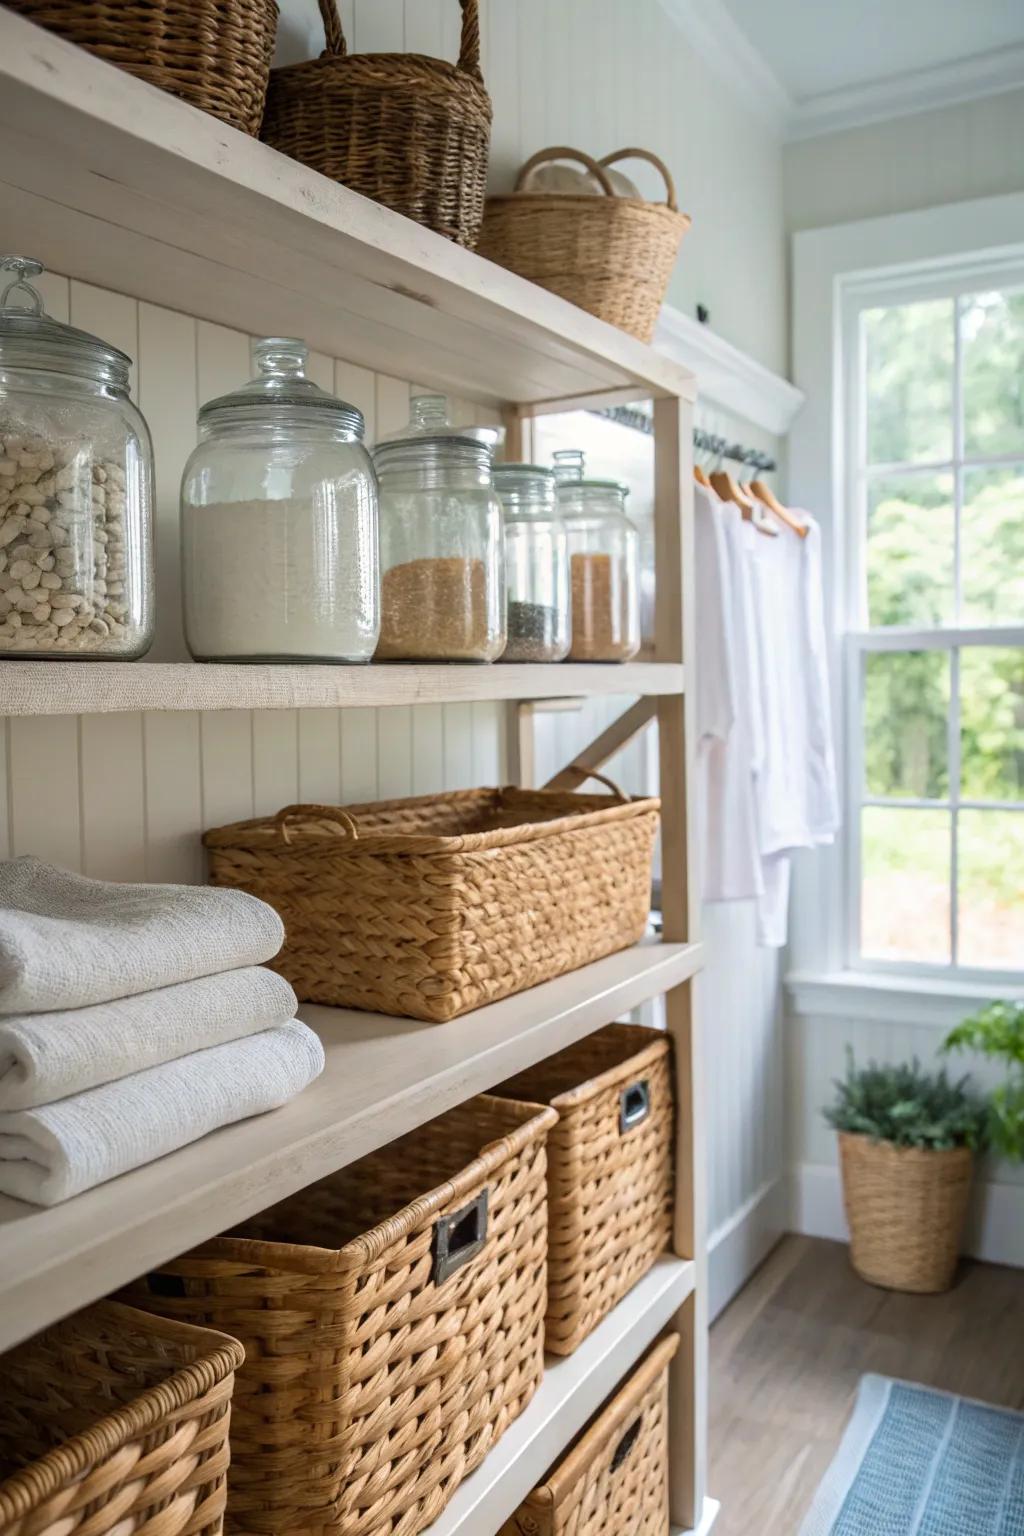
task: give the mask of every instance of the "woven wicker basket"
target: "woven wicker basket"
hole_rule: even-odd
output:
[[[503,1084],[496,1092],[533,1102],[549,1103],[558,1113],[558,1123],[549,1137],[548,1164],[549,1217],[548,1303],[545,1330],[546,1350],[561,1356],[571,1353],[670,1245],[672,1224],[674,1099],[670,1039],[662,1030],[614,1023]]]
[[[462,37],[457,64],[413,53],[348,54],[335,0],[318,0],[327,46],[320,58],[273,70],[262,133],[263,140],[298,161],[465,246],[475,245],[483,213],[492,110],[481,76],[478,0],[462,0]]]
[[[652,852],[660,802],[548,791],[482,789],[346,807],[301,806],[205,833],[212,882],[246,889],[276,907],[286,926],[287,942],[273,964],[293,984],[301,1000],[442,1021],[589,963],[639,940],[648,920]]]
[[[944,1150],[901,1148],[885,1142],[872,1142],[866,1135],[838,1134],[845,1208],[850,1232],[851,1260],[856,1273],[872,1284],[900,1291],[929,1294],[950,1288],[955,1275],[969,1198],[973,1158],[969,1147]]]
[[[679,1337],[670,1334],[655,1346],[563,1458],[500,1531],[499,1536],[667,1536],[669,1518],[668,1367],[679,1346]]]
[[[148,1536],[219,1536],[223,1526],[229,1453],[228,1434],[234,1373],[244,1359],[242,1347],[233,1338],[154,1317],[115,1303],[101,1302],[57,1323],[0,1359],[0,1534],[6,1536],[119,1536],[145,1531]]]
[[[478,245],[480,254],[534,282],[646,342],[651,339],[682,239],[692,220],[678,210],[672,178],[660,158],[636,147],[619,151],[598,162],[580,151],[558,147],[539,151],[521,167],[512,195],[488,199]],[[605,195],[534,193],[523,189],[532,170],[544,162],[564,158],[579,159],[599,182]],[[604,168],[624,158],[641,158],[655,165],[666,179],[666,204],[654,204],[638,198],[616,196]]]
[[[128,1289],[129,1299],[179,1318],[201,1318],[229,1331],[247,1346],[234,1405],[228,1529],[251,1536],[413,1536],[437,1518],[458,1486],[528,1403],[542,1375],[546,1239],[545,1136],[556,1116],[549,1110],[482,1095],[253,1219],[235,1234],[212,1240]]]
[[[122,69],[182,99],[250,135],[257,136],[263,114],[278,19],[277,0],[3,0],[9,8]]]

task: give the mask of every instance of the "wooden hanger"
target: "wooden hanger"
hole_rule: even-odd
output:
[[[801,522],[780,503],[770,487],[759,479],[751,482],[748,488],[749,492],[766,507],[786,526],[802,538],[806,537],[809,531],[808,526]]]
[[[693,470],[694,478],[697,483],[708,489],[712,489],[711,483],[706,473],[701,465],[695,464]]]
[[[721,470],[712,473],[710,478],[712,487],[723,500],[733,502],[739,506],[744,520],[750,522],[759,532],[769,536],[778,536],[778,531],[763,514],[762,509],[743,491],[729,472]]]

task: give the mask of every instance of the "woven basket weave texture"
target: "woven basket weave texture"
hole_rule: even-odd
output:
[[[294,986],[300,1000],[442,1021],[562,974],[639,941],[648,921],[651,862],[660,802],[546,791],[481,789],[339,808],[305,805],[205,833],[212,883],[244,888],[277,908],[288,934],[274,965]]]
[[[117,1536],[144,1530],[147,1536],[219,1536],[223,1526],[229,1453],[228,1434],[234,1373],[244,1357],[241,1346],[232,1338],[157,1318],[111,1302],[101,1302],[59,1322],[4,1356],[0,1363],[0,1534],[8,1536]]]
[[[683,237],[692,221],[677,208],[674,188],[666,166],[652,153],[631,147],[597,161],[579,151],[556,146],[539,152],[522,166],[512,195],[488,198],[478,244],[480,254],[646,342],[650,342]],[[604,195],[521,191],[533,169],[548,160],[574,158],[584,163],[604,189]],[[604,169],[622,158],[642,158],[654,164],[666,179],[667,199],[663,205],[615,195]]]
[[[480,70],[480,32],[477,0],[462,0],[462,39],[458,63],[408,53],[348,54],[335,0],[318,0],[327,44],[322,57],[272,71],[262,135],[267,143],[338,182],[465,246],[474,246],[483,214],[492,111]]]
[[[973,1163],[972,1151],[964,1147],[945,1150],[902,1148],[857,1134],[838,1134],[845,1209],[850,1230],[851,1260],[856,1271],[868,1282],[899,1291],[931,1293],[947,1290],[953,1284],[967,1212]]]
[[[529,1401],[542,1375],[546,1245],[545,1136],[556,1115],[550,1110],[482,1095],[258,1216],[235,1234],[212,1240],[128,1289],[133,1301],[180,1318],[207,1318],[244,1342],[247,1359],[238,1379],[233,1420],[228,1530],[254,1536],[412,1536],[434,1522],[458,1487]],[[487,1223],[483,1246],[448,1278],[435,1283],[440,1221],[473,1205],[486,1189]]]
[[[3,0],[12,9],[101,58],[207,112],[243,132],[257,136],[262,119],[276,35],[278,8],[275,0]]]
[[[678,1335],[669,1335],[655,1346],[563,1458],[502,1528],[498,1536],[667,1536],[669,1520],[668,1368],[679,1346]]]
[[[617,1023],[587,1037],[502,1085],[497,1091],[523,1100],[550,1103],[560,1117],[548,1140],[549,1242],[546,1349],[558,1355],[570,1354],[669,1247],[673,1225],[674,1105],[670,1038],[661,1030]]]

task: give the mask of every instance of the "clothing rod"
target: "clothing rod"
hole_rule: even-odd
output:
[[[720,435],[696,427],[693,432],[693,444],[696,449],[713,454],[720,459],[733,461],[742,464],[759,473],[769,473],[777,470],[777,464],[772,456],[760,450],[747,448]],[[639,431],[647,435],[653,435],[654,427],[652,417],[642,410],[627,405],[596,410],[591,413]]]

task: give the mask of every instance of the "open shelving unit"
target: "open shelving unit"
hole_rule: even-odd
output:
[[[431,1528],[432,1536],[491,1536],[666,1325],[676,1326],[684,1341],[670,1369],[673,1534],[707,1531],[716,1506],[706,1496],[707,1293],[701,1052],[694,991],[701,955],[692,834],[693,702],[684,680],[694,654],[691,465],[693,377],[654,351],[585,313],[0,9],[0,209],[10,238],[58,272],[242,330],[306,335],[329,354],[503,408],[509,458],[519,458],[530,417],[584,407],[654,400],[656,621],[655,659],[622,666],[302,666],[34,661],[0,663],[0,715],[322,708],[624,695],[639,701],[581,757],[595,768],[651,718],[657,718],[662,795],[662,934],[656,939],[444,1025],[311,1006],[302,1014],[324,1039],[328,1066],[319,1081],[285,1109],[222,1131],[50,1211],[0,1202],[0,1348],[13,1342],[659,995],[675,1045],[677,1112],[675,1246],[570,1358],[552,1363],[536,1396]],[[521,750],[519,776],[532,780]]]

